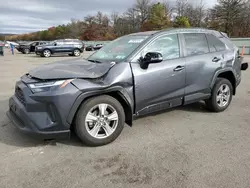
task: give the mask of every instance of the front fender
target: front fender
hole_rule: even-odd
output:
[[[127,104],[127,106],[129,109],[126,115],[132,122],[133,116],[134,102],[132,97],[131,96],[131,92],[133,92],[133,88],[124,88],[120,86],[115,86],[104,88],[106,87],[97,87],[97,85],[95,85],[91,90],[84,92],[78,96],[73,105],[71,109],[67,118],[67,122],[71,125],[73,121],[75,116],[81,104],[87,99],[95,96],[109,94],[114,92],[119,94]]]

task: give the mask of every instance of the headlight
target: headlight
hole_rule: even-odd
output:
[[[28,84],[29,88],[31,89],[33,93],[44,92],[45,92],[57,87],[62,88],[63,88],[67,85],[72,81],[74,80],[72,79],[68,80],[61,80],[57,81],[45,82],[38,83]]]

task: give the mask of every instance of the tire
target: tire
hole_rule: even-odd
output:
[[[209,100],[205,101],[207,106],[210,111],[215,112],[221,112],[226,110],[230,104],[232,99],[233,93],[233,87],[230,81],[224,78],[217,78],[217,79],[212,90],[212,94]],[[225,92],[227,87],[229,92],[226,96],[226,94],[221,94],[224,97],[220,97],[220,93],[222,93],[220,89],[223,89],[223,87]]]
[[[28,49],[24,49],[24,54],[29,54],[30,52],[30,50]]]
[[[42,54],[44,58],[45,57],[47,58],[51,56],[51,51],[47,49],[45,49]]]
[[[78,111],[76,116],[75,127],[75,131],[77,135],[83,142],[85,144],[89,146],[100,146],[108,144],[112,142],[119,136],[123,129],[125,121],[125,115],[124,110],[122,106],[115,98],[105,95],[96,97],[87,100],[81,105],[79,110]],[[111,120],[110,123],[112,126],[105,124],[107,125],[101,125],[102,123],[102,117],[97,120],[93,120],[93,118],[90,118],[88,122],[87,117],[95,117],[95,118],[102,114],[98,109],[99,109],[101,108],[95,106],[102,105],[100,104],[105,104],[109,106],[105,109],[108,109],[104,112],[107,113],[109,112],[116,115],[111,117],[118,120]],[[99,131],[100,132],[96,131],[97,132],[96,136],[91,135],[91,131],[93,132],[94,128],[100,126]],[[93,109],[97,109],[95,112],[96,114],[91,113],[93,116],[88,115]],[[106,126],[110,127],[109,131],[107,131]],[[106,134],[110,131],[110,135]],[[91,123],[93,124],[91,128]],[[111,111],[114,110],[113,112]]]
[[[80,56],[81,54],[80,50],[78,49],[76,49],[73,51],[73,55],[76,56]]]

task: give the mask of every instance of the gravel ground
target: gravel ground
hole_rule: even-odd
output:
[[[119,138],[114,142],[106,146],[96,148],[84,147],[74,134],[71,140],[46,142],[33,139],[21,133],[10,123],[5,114],[8,108],[8,98],[13,94],[15,81],[24,73],[37,65],[74,57],[53,57],[46,59],[30,55],[16,54],[12,56],[7,49],[4,57],[0,57],[0,157],[0,188],[60,188],[91,187],[138,188],[167,187],[182,188],[250,188],[250,83],[250,70],[243,73],[241,86],[240,85],[229,109],[223,113],[215,114],[207,112],[202,103],[198,103],[170,110],[164,113],[136,120],[132,128],[126,126]],[[250,56],[245,58],[250,62]],[[90,54],[85,52],[84,56]]]

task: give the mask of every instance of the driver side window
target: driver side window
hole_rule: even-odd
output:
[[[157,52],[162,54],[163,58],[163,60],[168,60],[175,59],[180,57],[180,50],[178,36],[177,34],[171,34],[169,35],[165,35],[158,38],[151,43],[143,50],[143,54],[145,55],[149,52]]]

